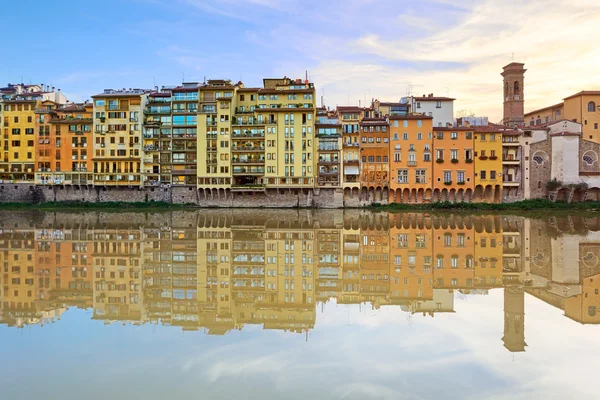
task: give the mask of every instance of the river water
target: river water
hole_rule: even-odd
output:
[[[589,216],[546,215],[539,217],[485,215],[306,210],[206,210],[162,212],[80,212],[0,211],[0,260],[3,269],[0,290],[0,383],[3,399],[158,399],[191,397],[205,399],[530,399],[599,398],[595,385],[600,357],[600,218]]]

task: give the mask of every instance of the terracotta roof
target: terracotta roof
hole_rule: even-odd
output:
[[[339,112],[362,112],[364,109],[360,107],[356,106],[339,106],[335,109]]]
[[[303,93],[316,93],[315,89],[289,89],[284,90],[274,89],[259,89],[259,93],[264,94],[279,94],[286,95],[284,94]]]
[[[363,125],[388,125],[387,119],[385,118],[363,118],[361,122],[358,124]]]
[[[535,110],[529,112],[524,114],[526,116],[537,113],[541,111],[544,111],[549,109],[563,107],[564,103],[559,103],[551,106],[549,106]]]
[[[389,116],[390,121],[391,120],[432,120],[433,118],[432,116],[428,116],[428,115],[423,114],[421,115],[408,115],[404,116],[396,115]]]
[[[453,132],[460,131],[474,131],[474,127],[433,127],[433,131],[449,131]]]
[[[590,95],[600,96],[600,91],[582,91],[580,92],[565,98],[563,100],[571,99],[572,98],[581,96]]]
[[[453,101],[457,99],[446,97],[430,97],[424,96],[426,97],[414,97],[414,100],[419,101]]]
[[[161,92],[154,92],[149,94],[149,97],[171,97],[172,95],[171,93]]]
[[[475,132],[488,133],[502,133],[502,129],[501,131],[498,127],[491,126],[487,125],[489,126],[475,126],[471,127]]]

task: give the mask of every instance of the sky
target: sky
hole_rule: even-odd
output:
[[[315,329],[310,331],[307,342],[304,335],[247,325],[224,336],[210,336],[200,331],[183,332],[181,328],[148,324],[140,326],[104,325],[101,321],[91,320],[92,310],[68,310],[56,323],[19,329],[0,326],[0,347],[7,362],[0,363],[0,382],[4,399],[155,399],[178,398],[243,399],[390,399],[570,399],[597,398],[597,361],[600,356],[599,326],[582,325],[565,317],[561,310],[525,294],[525,328],[526,352],[512,353],[503,347],[504,299],[502,290],[496,289],[485,295],[455,296],[455,313],[437,314],[433,317],[414,314],[411,318],[397,306],[385,306],[376,311],[367,306],[337,304],[332,301],[317,309]]]
[[[16,32],[12,39],[3,41],[3,56],[0,65],[0,83],[46,83],[61,89],[73,101],[81,101],[108,88],[145,88],[211,79],[242,80],[246,86],[260,86],[264,77],[304,77],[307,70],[326,106],[366,104],[374,97],[384,101],[396,101],[409,93],[420,95],[428,93],[456,98],[455,115],[488,116],[493,123],[502,120],[502,67],[513,61],[526,63],[525,98],[526,111],[557,103],[563,98],[582,90],[600,90],[600,53],[597,49],[597,35],[600,24],[600,0],[427,0],[415,1],[381,0],[115,0],[94,1],[64,0],[60,2],[34,2],[5,1],[2,8],[4,32]]]

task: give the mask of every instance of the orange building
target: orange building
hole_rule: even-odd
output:
[[[36,163],[36,183],[45,185],[62,184],[92,184],[92,154],[90,148],[92,141],[92,119],[93,105],[89,103],[61,106],[51,101],[45,101],[35,111],[38,116],[36,120],[38,135],[35,145]]]
[[[434,221],[434,227],[432,231],[433,241],[433,263],[434,267],[433,276],[435,289],[441,289],[445,288],[449,289],[468,288],[473,288],[474,270],[474,230],[468,227],[464,220],[460,221],[456,216],[453,218],[445,218],[437,223],[439,221]]]
[[[432,116],[419,115],[405,116],[395,115],[389,117],[390,141],[389,145],[390,159],[390,202],[403,203],[421,203],[431,201],[433,175],[432,152],[433,139],[432,128],[433,120]]]
[[[390,271],[389,256],[389,231],[382,226],[375,226],[365,229],[361,229],[362,242],[361,251],[360,274],[360,281],[359,288],[361,301],[367,301],[372,303],[375,308],[385,302],[389,292],[389,275]]]
[[[453,127],[447,128],[433,127],[433,155],[434,159],[433,168],[433,201],[469,201],[472,199],[474,187],[474,170],[473,157],[474,151],[473,132],[472,128],[464,127]]]
[[[432,262],[433,240],[431,226],[431,219],[423,214],[408,214],[404,213],[392,215],[390,223],[390,297],[393,304],[401,303],[411,300],[433,300],[433,283]]]
[[[376,117],[378,118],[363,118],[359,125],[361,141],[360,144],[361,168],[361,196],[363,200],[369,200],[377,202],[387,201],[388,197],[389,179],[389,126],[386,118]]]

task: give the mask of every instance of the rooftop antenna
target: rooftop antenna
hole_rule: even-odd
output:
[[[182,72],[182,83],[185,82],[185,74],[186,73]]]

